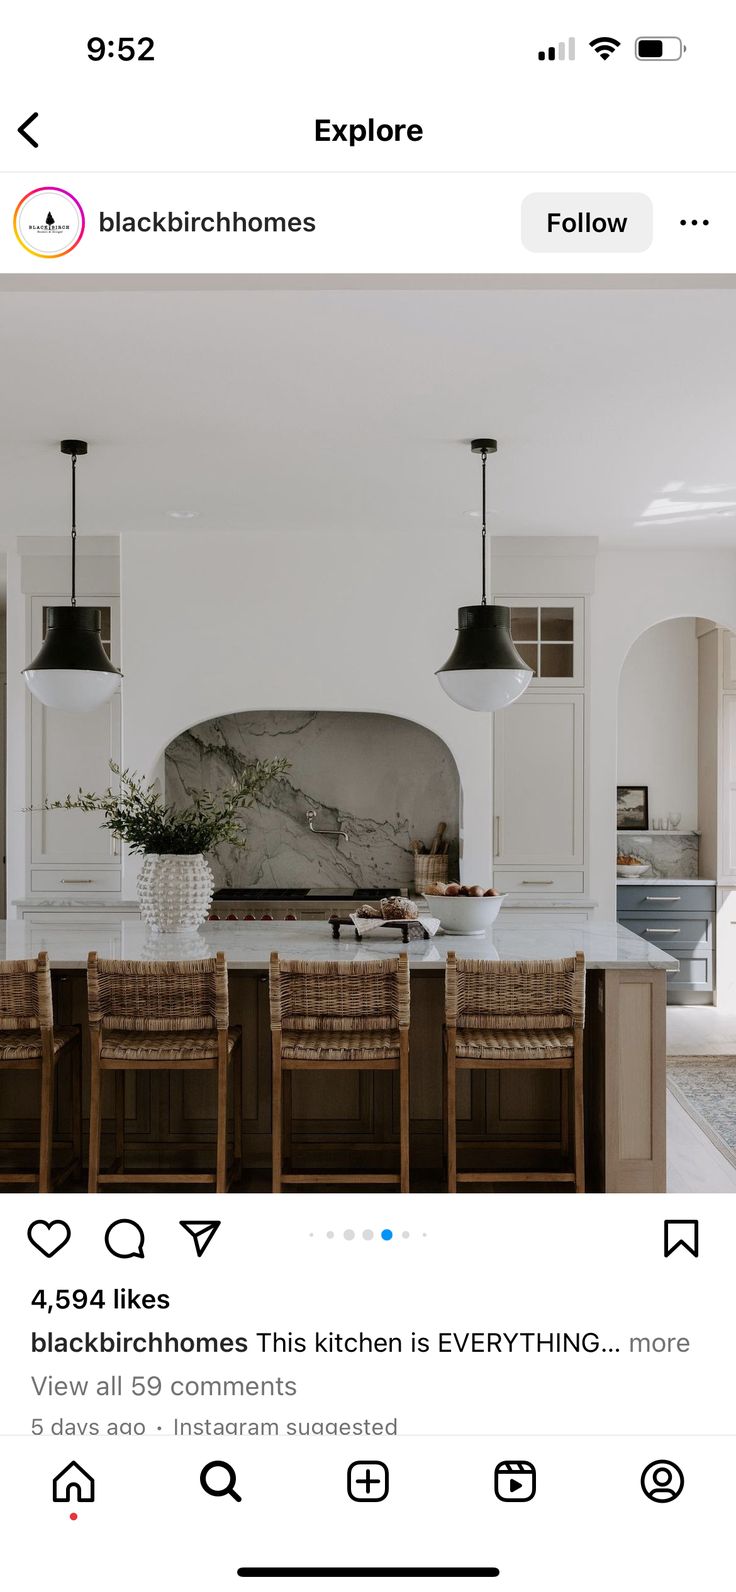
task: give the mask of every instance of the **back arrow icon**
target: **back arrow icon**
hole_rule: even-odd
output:
[[[33,113],[19,126],[17,130],[22,137],[34,148],[39,148],[37,141],[25,130],[38,118],[38,113]]]

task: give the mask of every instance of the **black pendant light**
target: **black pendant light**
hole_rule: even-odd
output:
[[[23,672],[29,690],[44,706],[70,712],[90,711],[108,701],[118,689],[122,676],[106,656],[101,639],[101,612],[99,608],[76,606],[76,458],[85,456],[88,450],[86,441],[67,439],[60,443],[61,454],[71,458],[71,606],[54,606],[47,609],[47,630],[41,649],[33,661]]]
[[[510,608],[487,602],[486,464],[488,455],[498,450],[494,439],[482,438],[471,441],[471,451],[482,457],[482,595],[480,604],[461,607],[458,611],[458,637],[452,653],[437,675],[442,688],[458,704],[472,711],[491,712],[508,706],[521,696],[531,681],[533,673],[515,647],[510,634]]]

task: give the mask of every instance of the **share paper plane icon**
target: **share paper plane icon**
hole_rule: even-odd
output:
[[[180,1221],[179,1225],[192,1237],[195,1247],[197,1256],[201,1258],[204,1254],[221,1224],[220,1220],[205,1220],[201,1221]]]

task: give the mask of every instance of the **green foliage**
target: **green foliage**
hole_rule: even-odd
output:
[[[125,843],[133,853],[179,855],[206,853],[225,843],[244,848],[247,842],[243,810],[254,803],[268,785],[280,777],[288,766],[287,759],[263,759],[250,762],[223,791],[196,793],[189,806],[181,809],[165,802],[156,786],[138,775],[111,762],[109,767],[120,783],[118,789],[109,788],[101,794],[80,791],[61,800],[45,801],[41,810],[76,810],[104,814],[101,826]]]

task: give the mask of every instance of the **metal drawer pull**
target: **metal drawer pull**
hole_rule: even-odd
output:
[[[681,896],[646,896],[644,901],[651,903],[663,902],[668,903],[675,903],[681,901]]]
[[[667,976],[672,976],[679,973],[680,969],[679,965],[675,968],[669,968],[665,970]]]
[[[92,878],[83,878],[69,879],[61,879],[61,884],[68,885],[92,884],[96,881]]]
[[[523,879],[521,882],[522,886],[550,886],[554,884],[554,880],[548,879],[541,879],[535,880]]]
[[[653,928],[648,928],[644,929],[644,933],[664,935],[675,935],[681,933],[681,927],[672,928],[662,927]]]

